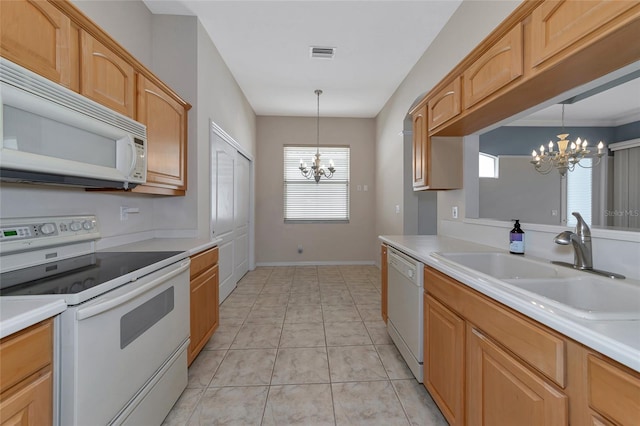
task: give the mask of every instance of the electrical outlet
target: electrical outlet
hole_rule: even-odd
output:
[[[298,245],[297,250],[298,254],[302,254],[303,252],[303,247],[302,245]]]
[[[452,209],[452,217],[453,219],[457,219],[458,217],[458,208],[457,206],[453,206]]]
[[[400,205],[396,205],[395,208],[395,213],[398,214],[400,213]]]

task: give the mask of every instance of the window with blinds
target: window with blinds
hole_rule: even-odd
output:
[[[320,146],[321,160],[327,168],[332,159],[336,170],[331,180],[323,177],[318,184],[313,178],[308,179],[303,176],[299,169],[301,160],[310,166],[315,158],[317,146],[284,146],[284,222],[344,222],[349,220],[349,182],[350,148],[342,146]]]

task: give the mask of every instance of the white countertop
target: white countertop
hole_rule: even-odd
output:
[[[582,319],[564,313],[551,313],[533,305],[523,297],[505,287],[497,285],[467,272],[448,263],[444,263],[430,255],[435,252],[499,252],[496,248],[440,236],[379,236],[380,240],[414,258],[452,277],[466,285],[523,314],[635,370],[640,372],[640,321],[618,320],[603,321]]]
[[[27,300],[23,299],[19,300],[3,298],[0,298],[0,339],[49,318],[57,315],[65,310],[67,306],[63,299],[55,300]]]
[[[187,252],[188,256],[191,256],[215,246],[221,242],[221,239],[212,239],[178,238],[154,238],[114,247],[110,247],[100,251],[180,251]]]

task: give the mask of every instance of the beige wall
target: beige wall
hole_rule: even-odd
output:
[[[378,184],[376,190],[376,231],[377,235],[388,234],[402,234],[404,228],[403,219],[412,215],[404,215],[405,201],[403,195],[403,173],[411,173],[403,168],[403,137],[401,133],[403,129],[403,122],[412,104],[426,93],[436,84],[490,33],[493,29],[516,8],[520,1],[497,1],[465,0],[394,93],[376,118],[376,180]],[[463,191],[454,191],[453,197],[464,197]],[[408,208],[418,208],[418,203],[407,203]],[[395,205],[400,205],[401,211],[396,214]],[[459,199],[455,198],[447,202],[458,203]],[[440,192],[438,196],[438,204],[441,198]]]
[[[350,169],[350,222],[346,224],[285,224],[283,218],[283,144],[314,144],[316,140],[316,119],[295,117],[257,117],[256,193],[256,262],[260,264],[310,262],[374,262],[378,255],[378,247],[374,230],[375,186],[373,167],[375,160],[374,148],[375,126],[374,119],[320,118],[321,144],[334,145],[349,145],[351,162]],[[357,191],[357,185],[368,185],[368,191]],[[297,254],[297,245],[303,245],[303,254]]]

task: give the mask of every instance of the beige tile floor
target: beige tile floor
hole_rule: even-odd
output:
[[[380,286],[379,269],[373,266],[305,266],[301,267],[261,267],[247,274],[220,307],[220,326],[189,369],[188,386],[165,420],[164,425],[421,425],[427,426],[447,424],[423,386],[416,381],[388,335],[380,314]]]

